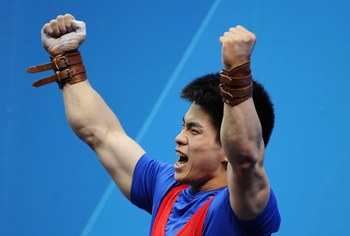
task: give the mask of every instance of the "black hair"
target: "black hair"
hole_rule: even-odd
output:
[[[219,73],[208,74],[196,79],[183,88],[180,97],[192,103],[199,105],[211,118],[213,124],[217,131],[217,135],[216,139],[220,144],[220,132],[223,115],[223,104],[220,93],[219,86],[220,82]],[[254,80],[253,83],[253,100],[262,128],[262,134],[265,146],[268,144],[274,125],[275,118],[273,105],[268,94],[264,88],[263,85]]]

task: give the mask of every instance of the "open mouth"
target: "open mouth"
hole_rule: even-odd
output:
[[[188,162],[188,157],[183,153],[179,151],[177,151],[177,156],[178,154],[179,158],[177,162],[178,165],[182,165]]]

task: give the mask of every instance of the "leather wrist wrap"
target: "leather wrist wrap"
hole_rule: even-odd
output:
[[[50,63],[34,66],[27,69],[27,73],[34,73],[51,70],[51,69],[55,71],[55,74],[51,76],[45,78],[34,82],[33,85],[35,87],[39,87],[53,82],[57,82],[61,90],[66,83],[72,84],[77,83],[83,81],[87,79],[86,72],[85,68],[82,61],[81,55],[79,51],[75,51],[73,52],[67,52],[63,54],[59,55],[55,57],[50,56],[51,61]]]
[[[227,70],[223,69],[220,73],[220,93],[222,97],[222,101],[233,106],[237,105],[249,99],[252,95],[253,88],[252,75],[250,67],[250,59],[243,64],[236,67],[231,70]]]

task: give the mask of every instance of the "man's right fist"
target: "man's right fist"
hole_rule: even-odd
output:
[[[222,45],[222,62],[226,70],[230,70],[246,62],[250,57],[254,47],[256,40],[255,34],[249,31],[242,26],[238,26],[229,29],[229,31],[224,33],[224,35],[220,38],[220,42]]]
[[[45,24],[41,32],[42,43],[46,51],[52,56],[56,56],[65,52],[69,51],[76,50],[85,39],[86,37],[86,30],[85,23],[81,21],[76,21],[74,17],[69,14],[63,15],[65,16],[60,15],[55,19],[50,21],[50,23]]]

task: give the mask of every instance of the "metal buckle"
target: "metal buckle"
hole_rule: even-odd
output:
[[[58,58],[53,59],[55,60],[54,61],[57,71],[58,70],[62,69],[58,66],[57,61],[63,59],[65,63],[65,68],[69,66],[69,62],[67,57],[66,56],[62,56]]]
[[[60,77],[60,73],[64,71],[67,71],[69,77],[67,78],[62,78],[66,80],[71,80],[72,78],[72,73],[71,72],[68,68],[62,71],[56,71],[57,80],[60,82],[62,82],[62,79]]]

